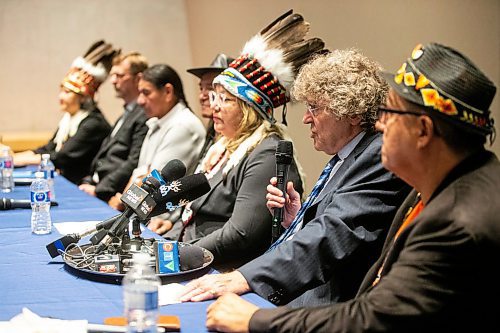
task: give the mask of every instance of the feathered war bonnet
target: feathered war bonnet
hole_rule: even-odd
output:
[[[75,93],[93,98],[101,83],[104,82],[108,75],[112,65],[113,58],[120,53],[120,49],[114,49],[112,45],[103,40],[99,40],[90,46],[88,50],[84,55],[79,57],[74,60],[69,71],[63,79],[61,85],[66,88]]]
[[[318,38],[304,39],[309,30],[309,25],[300,14],[294,14],[292,9],[275,20],[246,43],[240,56],[231,63],[228,68],[214,79],[213,84],[220,84],[232,94],[249,104],[265,119],[272,123],[276,121],[273,115],[273,109],[283,105],[283,123],[287,124],[285,118],[286,112],[286,104],[290,99],[290,88],[299,69],[304,64],[315,54],[327,52],[324,48],[324,42]]]

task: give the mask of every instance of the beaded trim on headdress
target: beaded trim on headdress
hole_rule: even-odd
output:
[[[272,123],[276,122],[273,115],[274,108],[284,105],[290,100],[289,91],[296,74],[302,65],[308,61],[315,54],[324,52],[324,42],[318,38],[304,39],[309,30],[309,25],[300,14],[293,14],[292,9],[278,18],[247,42],[240,56],[233,61],[226,70],[214,79],[213,84],[220,84],[232,94],[243,100],[253,107],[265,119]]]
[[[92,45],[83,57],[77,57],[73,62],[69,71],[63,79],[61,83],[62,86],[80,95],[89,96],[93,98],[101,83],[105,81],[111,68],[112,60],[115,56],[119,54],[120,50],[113,49],[112,45],[100,40]]]
[[[235,69],[230,67],[223,71],[220,76],[224,76],[224,80],[214,80],[214,83],[220,83],[232,94],[239,97],[250,105],[255,109],[260,112],[263,117],[274,123],[275,121],[273,117],[273,105],[268,96],[267,96],[254,86],[245,76]]]
[[[418,60],[425,54],[426,50],[420,43],[412,52],[411,56],[398,70],[393,79],[395,84],[399,86],[402,91],[407,91],[409,88],[418,94],[412,95],[419,100],[412,101],[431,108],[462,123],[464,123],[481,133],[490,134],[493,129],[493,122],[490,118],[490,114],[489,110],[482,110],[467,103],[460,98],[458,92],[454,93],[449,91],[447,92],[437,83],[428,78],[423,72],[423,67],[418,65]]]

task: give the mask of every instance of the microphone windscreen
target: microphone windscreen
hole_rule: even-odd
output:
[[[55,241],[47,245],[46,244],[46,248],[52,258],[56,258],[59,254],[59,250],[64,251],[66,251],[66,248],[71,244],[77,244],[79,239],[75,237],[76,236],[69,234],[71,235],[66,235]]]
[[[293,145],[291,141],[284,140],[280,140],[276,149],[276,163],[279,164],[288,164],[288,165],[292,163],[293,155]]]
[[[11,209],[12,206],[11,201],[13,200],[6,198],[1,198],[0,201],[0,210],[7,210]]]
[[[193,244],[192,246],[179,246],[179,263],[181,271],[185,271],[199,268],[203,266],[204,262],[204,253],[202,248]]]
[[[154,190],[158,190],[161,185],[160,181],[157,179],[153,177],[148,177],[146,182],[151,189],[151,191],[147,191],[151,193]],[[143,185],[145,185],[144,183]]]
[[[173,159],[166,164],[161,171],[161,175],[163,179],[167,182],[170,182],[178,179],[185,176],[186,172],[186,167],[183,162],[177,159]]]
[[[167,205],[170,207],[181,206],[207,193],[210,189],[210,185],[205,175],[200,173],[200,174],[189,175],[170,183],[171,188],[169,190],[165,195],[162,195],[160,200],[156,201],[156,206],[149,216],[152,217],[165,213],[167,210]]]

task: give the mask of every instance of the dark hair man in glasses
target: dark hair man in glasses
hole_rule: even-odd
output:
[[[414,187],[396,215],[379,259],[366,275],[355,299],[346,302],[323,307],[295,309],[279,308],[261,310],[232,294],[224,295],[208,309],[207,327],[226,332],[493,332],[498,325],[498,307],[490,304],[500,298],[498,255],[500,251],[500,195],[500,165],[496,156],[483,148],[487,137],[491,140],[494,130],[489,108],[496,91],[494,84],[467,58],[454,49],[438,44],[432,43],[423,47],[419,45],[395,75],[387,76],[391,87],[386,106],[381,112],[377,127],[383,134],[382,159],[384,165]]]

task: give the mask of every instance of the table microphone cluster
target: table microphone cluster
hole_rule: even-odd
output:
[[[123,194],[121,199],[126,208],[122,213],[99,223],[93,227],[79,233],[66,235],[46,246],[49,253],[53,258],[63,253],[65,260],[71,263],[73,267],[108,273],[125,273],[133,263],[132,255],[136,252],[144,252],[151,255],[151,265],[155,266],[157,273],[172,273],[189,270],[201,267],[204,262],[205,250],[199,247],[165,240],[145,239],[141,238],[140,223],[146,223],[153,217],[176,209],[201,196],[211,190],[206,177],[202,174],[185,176],[186,168],[180,160],[173,160],[166,165],[160,173],[154,169],[144,180],[140,187],[134,184],[129,187]],[[90,243],[79,247],[78,242],[86,236],[90,236]],[[132,239],[129,233],[129,226],[132,222]]]

